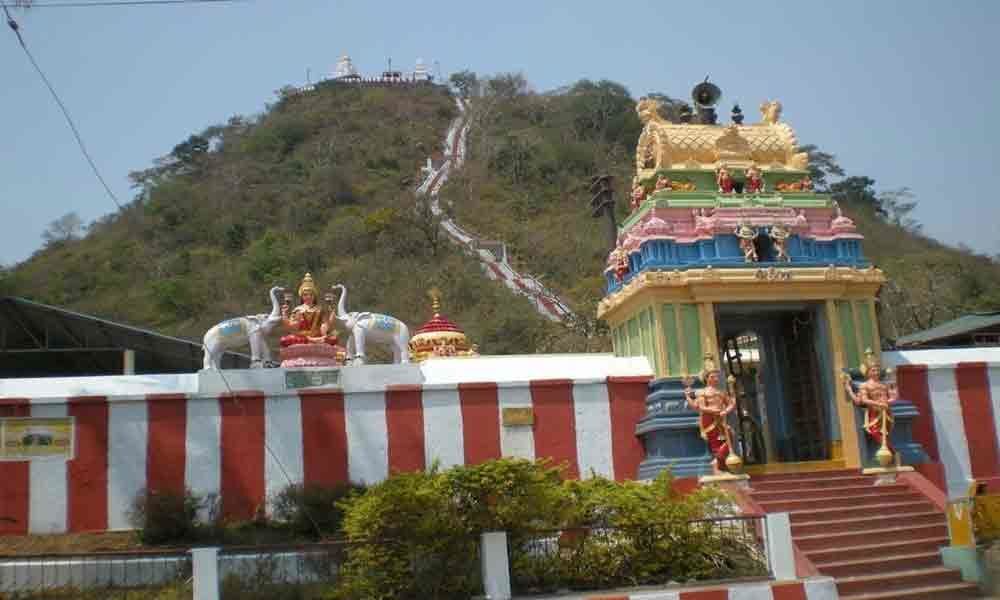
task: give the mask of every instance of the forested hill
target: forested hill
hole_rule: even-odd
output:
[[[69,218],[53,224],[43,248],[26,261],[2,272],[0,291],[192,339],[225,317],[267,311],[266,289],[277,282],[294,288],[306,270],[325,288],[339,281],[349,286],[349,309],[392,313],[415,327],[428,319],[427,289],[435,285],[443,290],[445,314],[464,327],[483,353],[609,350],[610,342],[593,317],[601,291],[604,254],[600,223],[590,217],[586,184],[597,171],[617,175],[619,210],[624,211],[640,125],[630,95],[616,83],[583,81],[550,94],[532,93],[521,75],[503,75],[480,81],[466,71],[452,81],[470,93],[469,157],[464,168],[452,174],[440,196],[461,226],[483,237],[507,241],[517,267],[537,276],[571,303],[578,316],[568,327],[539,318],[527,300],[486,279],[475,262],[445,240],[426,200],[413,195],[427,156],[442,152],[447,124],[458,115],[455,102],[442,87],[377,88],[325,85],[301,94],[286,90],[257,118],[236,117],[188,137],[146,171],[132,174],[137,196],[125,208],[82,230]],[[1000,268],[992,260],[942,246],[922,236],[907,213],[910,201],[904,193],[875,194],[870,178],[842,173],[832,157],[812,148],[817,164],[813,179],[838,195],[867,238],[867,254],[893,278],[885,302],[900,334],[970,310],[1000,307]]]

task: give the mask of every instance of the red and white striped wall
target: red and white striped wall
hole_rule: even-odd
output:
[[[421,470],[435,463],[444,468],[502,457],[547,458],[566,464],[568,477],[585,477],[595,474],[621,480],[635,477],[643,452],[634,427],[645,411],[646,387],[651,375],[645,359],[623,359],[600,354],[557,357],[491,357],[432,361],[422,364],[343,368],[341,386],[286,390],[283,370],[231,371],[184,379],[151,376],[5,381],[0,391],[60,391],[67,395],[0,398],[0,416],[73,417],[75,421],[75,455],[70,461],[48,459],[0,463],[0,534],[96,531],[128,528],[127,513],[132,500],[142,488],[179,491],[186,487],[200,495],[221,494],[223,516],[247,519],[290,483],[378,482],[393,472]],[[533,425],[503,425],[503,408],[530,407]],[[129,389],[129,394],[114,395],[115,389]]]
[[[884,354],[883,363],[896,369],[900,398],[913,402],[921,414],[913,423],[913,438],[922,444],[932,461],[943,465],[943,481],[939,481],[951,497],[966,496],[970,482],[975,480],[987,483],[991,490],[1000,491],[1000,348],[970,348],[963,349],[898,351]]]

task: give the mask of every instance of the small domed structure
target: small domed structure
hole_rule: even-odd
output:
[[[335,66],[333,75],[334,79],[339,79],[353,77],[357,77],[358,75],[357,71],[350,57],[345,53],[337,62]]]
[[[463,330],[448,319],[440,314],[440,292],[435,289],[430,291],[433,315],[431,319],[418,329],[409,342],[412,362],[421,362],[429,358],[450,357],[463,357],[478,356],[477,347],[469,343],[468,339]]]

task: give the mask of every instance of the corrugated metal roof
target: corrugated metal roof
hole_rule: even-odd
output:
[[[172,373],[197,371],[202,365],[202,348],[200,342],[182,339],[17,297],[0,297],[0,377],[29,377],[67,375],[98,375],[122,373],[122,352],[126,349],[136,351],[136,371],[142,373]],[[229,352],[225,364],[229,367],[246,367],[249,363],[249,358]]]
[[[926,330],[900,337],[897,341],[897,346],[903,347],[929,343],[930,342],[968,334],[984,328],[1000,325],[1000,311],[969,314]]]

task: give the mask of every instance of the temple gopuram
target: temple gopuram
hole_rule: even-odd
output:
[[[859,467],[869,462],[840,378],[847,370],[859,368],[869,348],[877,360],[880,346],[874,299],[885,276],[865,258],[858,230],[829,195],[813,191],[807,155],[799,150],[793,128],[781,120],[781,104],[772,100],[761,105],[761,121],[745,125],[738,105],[729,124],[719,124],[712,106],[720,90],[707,82],[695,88],[696,113],[673,123],[661,116],[658,100],[643,99],[636,107],[644,127],[638,143],[630,213],[619,230],[618,245],[610,254],[605,272],[607,288],[597,314],[611,325],[616,356],[646,356],[656,375],[648,402],[648,414],[638,426],[647,454],[639,477],[650,477],[669,464],[679,476],[709,473],[711,465],[683,394],[685,377],[697,375],[708,361],[718,361],[735,379],[732,390],[738,418],[733,419],[738,450],[750,473]]]

